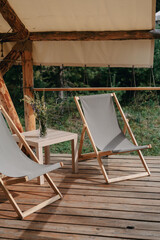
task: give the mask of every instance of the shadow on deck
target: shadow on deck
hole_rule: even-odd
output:
[[[29,216],[23,221],[17,219],[16,215],[11,206],[5,198],[5,197],[0,189],[0,239],[27,239],[31,240],[52,239],[63,239],[84,240],[97,239],[101,240],[110,239],[141,239],[148,240],[160,239],[160,157],[147,157],[146,160],[151,172],[151,176],[107,185],[104,181],[98,166],[96,160],[88,161],[79,163],[79,174],[72,174],[71,165],[71,159],[70,155],[54,155],[51,159],[52,162],[63,161],[65,165],[62,169],[59,169],[50,175],[59,188],[62,193],[64,198]],[[35,180],[25,184],[19,184],[9,187],[14,195],[22,210],[25,210],[34,204],[40,202],[51,195],[52,193],[47,185],[39,186]],[[119,175],[141,171],[140,161],[134,156],[125,156],[113,157],[109,159],[105,159],[107,171],[111,175]]]

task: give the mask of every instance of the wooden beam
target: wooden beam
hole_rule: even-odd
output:
[[[0,41],[3,42],[17,42],[18,41],[17,32],[13,32],[11,33],[0,33]]]
[[[14,45],[12,49],[8,54],[0,63],[0,69],[2,76],[11,68],[14,63],[15,65],[16,59],[17,61],[19,57],[20,59],[21,53],[21,52],[25,50],[27,47],[28,49],[27,42],[25,41],[23,42],[19,42]]]
[[[160,90],[160,87],[92,87],[80,88],[76,87],[78,88],[33,88],[34,91],[149,91]]]
[[[28,40],[35,41],[88,41],[109,40],[128,40],[149,39],[160,39],[160,29],[156,29],[157,30],[145,30],[125,31],[84,31],[74,32],[76,31],[68,32],[62,32],[58,31],[54,32],[31,32],[29,36],[28,35]],[[14,41],[14,42],[19,40],[19,36],[15,33],[0,33],[0,39],[3,39],[4,42],[10,42]]]
[[[23,79],[23,94],[29,96],[33,98],[33,93],[31,89],[32,89],[34,84],[33,77],[33,68],[32,51],[31,43],[32,42],[28,41],[25,43],[27,44],[27,48],[22,52],[22,61]],[[24,102],[25,120],[25,130],[28,131],[36,129],[35,118],[34,112],[32,108],[29,103]]]
[[[23,128],[21,124],[18,116],[12,101],[10,95],[6,86],[3,78],[0,72],[0,103],[5,109],[7,113],[8,113],[12,120],[13,121],[20,132],[23,132]]]
[[[20,50],[19,44],[15,44],[11,51],[8,54],[0,63],[0,69],[2,76],[8,71],[20,56],[20,53],[19,48]]]
[[[30,35],[29,39],[33,41],[52,41],[50,40],[59,41],[87,41],[106,40],[121,40],[140,39],[154,39],[153,34],[148,30],[139,30],[135,31],[91,31],[71,32],[40,32],[42,33],[34,32],[30,33]]]
[[[21,21],[7,0],[0,0],[0,13],[1,13],[3,17],[7,22],[10,26],[12,28],[13,32],[17,32],[17,39],[21,40],[25,40],[28,39],[29,33],[29,32],[25,27],[25,26]]]

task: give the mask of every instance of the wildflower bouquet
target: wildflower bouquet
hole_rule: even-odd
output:
[[[34,111],[35,116],[37,120],[39,123],[40,133],[40,137],[45,137],[47,133],[47,108],[45,104],[44,97],[43,95],[40,99],[40,97],[38,93],[35,93],[35,97],[33,98],[29,96],[25,95],[23,100],[27,103],[31,105],[31,106]]]

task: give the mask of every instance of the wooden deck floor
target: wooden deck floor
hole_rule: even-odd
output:
[[[52,162],[63,161],[65,165],[63,169],[59,169],[51,174],[52,178],[62,192],[64,198],[37,212],[28,217],[24,221],[18,220],[15,213],[0,189],[0,239],[26,239],[30,240],[53,239],[59,240],[60,239],[86,240],[95,239],[103,240],[108,239],[141,239],[148,240],[160,239],[160,157],[147,157],[147,162],[152,174],[150,177],[144,177],[140,179],[133,180],[107,185],[104,180],[99,170],[96,160],[79,163],[79,174],[71,174],[71,160],[70,155],[52,156]],[[41,201],[52,193],[46,184],[42,186],[38,186],[35,180],[25,184],[19,184],[9,187],[23,211],[32,205]],[[134,170],[141,171],[140,161],[135,157],[120,156],[119,158],[112,157],[111,159],[105,160],[108,171],[110,175],[131,173]]]

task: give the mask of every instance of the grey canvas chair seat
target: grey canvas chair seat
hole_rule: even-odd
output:
[[[146,149],[151,147],[151,145],[138,146],[138,145],[126,118],[121,107],[115,94],[97,94],[99,95],[94,95],[75,97],[75,101],[81,116],[83,123],[83,128],[82,133],[79,150],[79,159],[84,159],[90,156],[93,157],[93,156],[97,157],[99,163],[105,178],[108,183],[111,182],[121,180],[125,180],[126,177],[112,179],[112,180],[109,179],[105,170],[103,164],[101,160],[101,156],[116,154],[137,151],[145,168],[146,172],[139,175],[136,174],[135,177],[149,175],[150,173],[143,156],[140,150]],[[81,154],[83,141],[84,137],[85,131],[87,132],[94,150],[94,154]],[[113,98],[119,110],[123,120],[126,128],[131,136],[132,142],[125,136],[125,134],[120,127],[114,105]]]
[[[58,189],[55,185],[50,178],[47,173],[60,167],[64,164],[58,163],[50,165],[45,165],[39,164],[37,157],[34,154],[27,143],[24,138],[20,133],[2,106],[0,106],[0,163],[0,173],[7,177],[7,181],[5,181],[5,178],[0,177],[0,185],[9,199],[11,203],[15,209],[20,218],[24,218],[33,212],[47,205],[52,202],[61,198],[62,196]],[[4,184],[23,182],[30,180],[37,177],[42,176],[40,175],[44,175],[50,186],[54,190],[57,195],[49,200],[49,201],[39,205],[39,206],[26,211],[22,213],[20,209],[18,208],[14,199],[13,199]],[[22,143],[32,158],[32,159],[25,155],[21,150],[17,144],[12,136],[10,131],[4,119],[3,115],[4,115],[10,127],[12,128],[19,138],[21,143]],[[8,177],[15,178],[17,180],[8,180]]]
[[[148,145],[140,146],[136,146],[126,138],[126,137],[123,133],[122,131],[119,135],[118,135],[113,139],[102,149],[100,150],[104,152],[105,151],[112,151],[113,153],[117,153],[130,152],[140,150],[147,149],[148,147]]]
[[[29,181],[30,180],[53,170],[60,167],[59,164],[49,165],[42,165],[32,160],[24,154],[18,146],[13,137],[12,137],[10,132],[3,117],[1,111],[0,114],[0,172],[5,175],[9,177],[23,177],[27,176]]]

